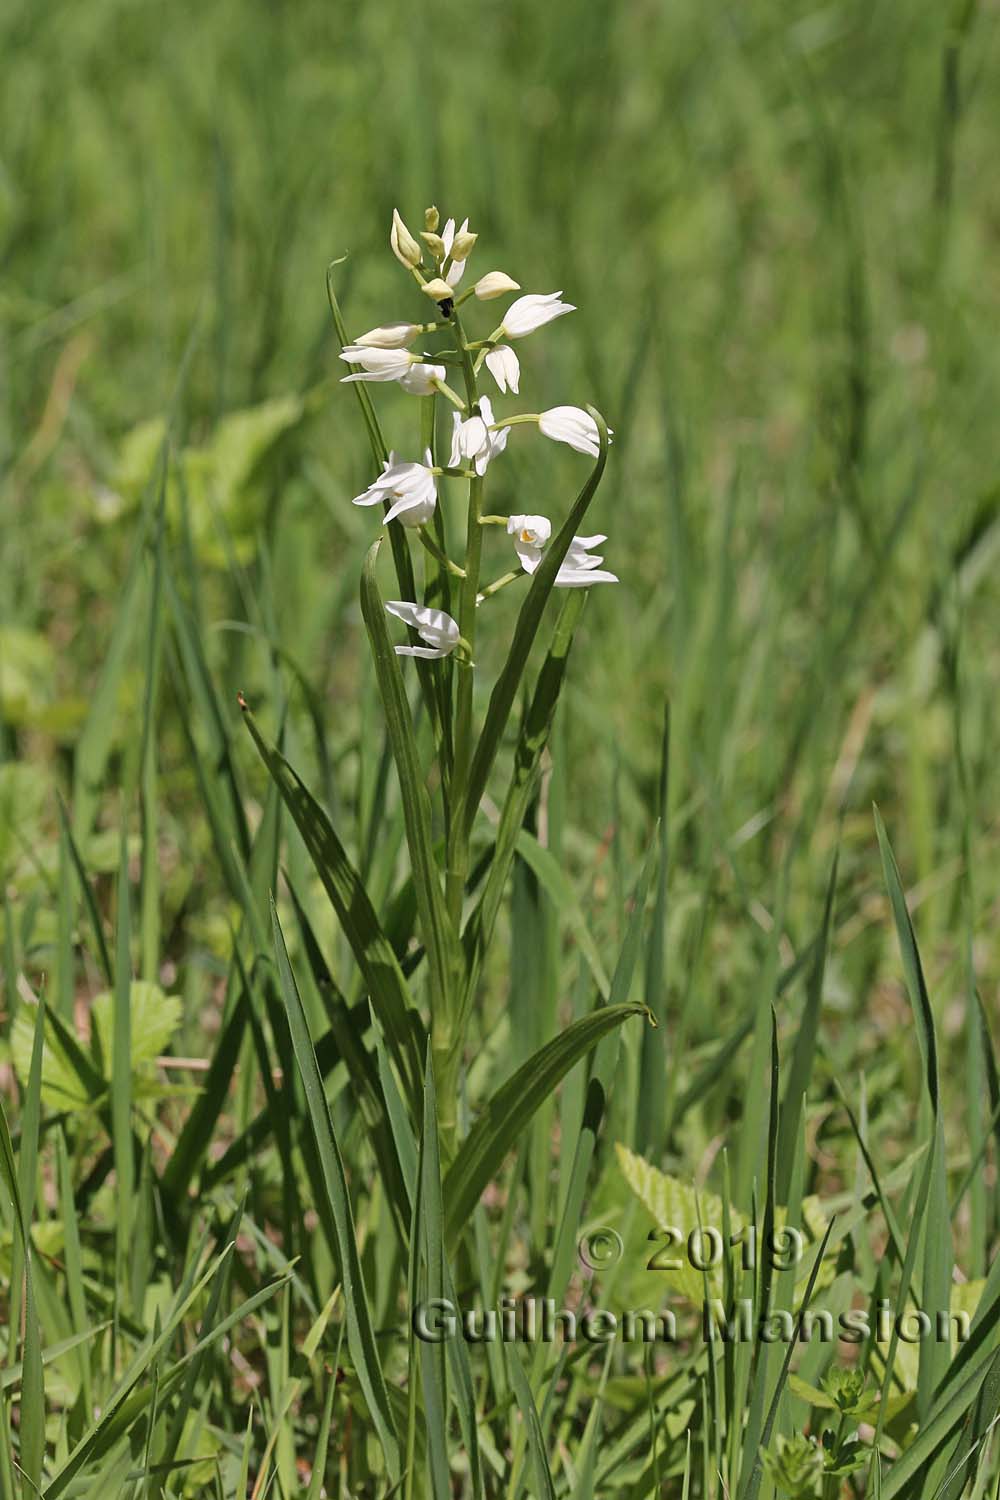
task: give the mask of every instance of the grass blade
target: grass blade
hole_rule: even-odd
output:
[[[305,1014],[292,972],[276,910],[272,902],[272,918],[276,962],[298,1068],[322,1166],[325,1187],[337,1230],[337,1250],[348,1329],[348,1342],[358,1377],[384,1452],[391,1480],[395,1482],[400,1476],[400,1452],[381,1365],[378,1356],[356,1242],[354,1222],[342,1157],[338,1146]]]

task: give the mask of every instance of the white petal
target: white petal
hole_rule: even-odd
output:
[[[442,648],[446,652],[455,648],[459,638],[459,627],[456,621],[446,612],[408,601],[386,601],[385,610],[417,630],[423,640],[436,648]]]
[[[485,362],[502,393],[506,393],[508,387],[517,395],[519,391],[520,368],[518,359],[513,350],[506,346],[501,346],[490,351],[486,356]]]
[[[541,562],[542,550],[539,546],[523,542],[520,537],[516,537],[514,543],[516,553],[523,569],[528,573],[533,573]]]
[[[340,383],[365,382],[390,382],[394,380],[399,380],[401,384],[405,376],[390,370],[372,371],[355,373],[341,378]]]
[[[453,414],[453,425],[451,449],[448,466],[452,468],[460,467],[462,457],[460,443],[461,437],[462,419],[460,413],[456,411]]]
[[[387,523],[398,518],[404,526],[415,527],[425,524],[433,515],[436,505],[436,490],[432,479],[425,479],[422,484],[414,486],[411,490],[398,493],[398,497],[387,513],[385,519]]]
[[[542,433],[553,440],[562,442],[591,457],[597,457],[600,451],[598,428],[593,418],[581,408],[570,406],[560,406],[541,413],[539,419],[539,427]]]
[[[508,534],[515,536],[521,533],[525,534],[522,539],[543,546],[550,540],[552,529],[552,522],[542,514],[515,514],[508,517],[507,528]]]
[[[603,583],[616,583],[621,580],[613,573],[601,570],[584,570],[568,568],[564,566],[558,572],[554,581],[554,586],[563,588],[586,587]]]
[[[411,365],[405,374],[399,377],[399,384],[407,393],[422,396],[433,394],[437,382],[445,380],[445,370],[443,366],[417,362]]]
[[[508,338],[523,337],[566,313],[576,310],[574,305],[558,301],[562,293],[558,291],[550,294],[528,294],[516,300],[506,312],[501,326]]]
[[[462,423],[460,437],[460,446],[462,454],[468,458],[473,458],[482,451],[488,442],[488,436],[486,422],[482,416],[474,415]]]
[[[377,483],[361,494],[353,498],[352,502],[354,505],[366,507],[375,505],[381,503],[385,498],[383,490]]]
[[[387,349],[395,349],[405,347],[421,332],[421,325],[404,322],[395,322],[374,328],[356,339],[353,347],[375,347]]]
[[[397,645],[393,648],[398,656],[409,657],[414,657],[431,660],[444,658],[448,656],[451,648],[447,649],[402,645]]]
[[[480,277],[473,288],[475,296],[480,300],[490,300],[503,296],[520,289],[519,284],[511,278],[508,274],[501,271],[491,271]]]

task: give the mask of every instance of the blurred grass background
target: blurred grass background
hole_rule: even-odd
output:
[[[207,647],[225,705],[269,679],[269,655],[227,619],[268,629],[300,664],[328,713],[336,778],[352,786],[371,725],[371,684],[361,663],[355,580],[369,529],[348,502],[370,476],[352,396],[342,387],[322,278],[329,260],[350,251],[339,285],[352,330],[415,312],[385,243],[393,205],[415,226],[429,201],[480,230],[479,269],[505,268],[528,290],[562,289],[581,311],[525,345],[521,409],[595,399],[617,432],[610,474],[592,516],[624,585],[593,598],[574,665],[564,735],[573,792],[563,857],[587,876],[589,921],[619,923],[625,865],[647,836],[665,699],[671,700],[671,957],[666,1011],[700,985],[709,1000],[684,1023],[709,1035],[759,965],[787,860],[790,952],[813,930],[837,833],[845,837],[833,997],[851,1024],[840,1057],[857,1062],[900,1020],[900,995],[872,990],[889,937],[869,806],[878,799],[903,865],[942,1015],[962,1017],[964,933],[976,932],[975,969],[985,993],[996,981],[998,570],[1000,508],[995,437],[999,390],[996,4],[624,3],[365,5],[59,3],[7,4],[0,18],[0,463],[4,532],[0,600],[4,775],[0,846],[14,946],[43,970],[49,965],[56,834],[52,788],[67,785],[97,672],[108,650],[141,491],[176,390],[175,443],[188,450],[195,572],[188,581],[211,625]],[[226,949],[226,905],[170,690],[159,713],[164,961],[189,981],[189,1044],[197,1048],[201,959]],[[572,456],[513,442],[495,506],[560,511],[579,482]],[[144,660],[135,642],[118,693],[109,788],[136,758]],[[396,446],[416,441],[415,411],[394,391],[383,405]],[[711,900],[707,955],[692,978],[698,905]],[[87,843],[90,868],[114,867],[113,832]],[[121,804],[107,793],[99,825],[114,830]],[[501,638],[513,615],[498,604],[493,628]],[[255,617],[264,578],[270,619]]]
[[[325,803],[387,922],[405,928],[400,819],[356,593],[372,519],[348,503],[373,477],[353,397],[341,375],[323,278],[331,259],[351,332],[426,312],[386,245],[393,206],[417,229],[426,203],[473,222],[477,273],[504,268],[529,292],[559,289],[581,310],[522,344],[522,397],[495,400],[498,414],[594,400],[616,432],[606,478],[588,519],[622,585],[593,592],[574,649],[538,831],[571,877],[557,901],[521,863],[470,1041],[471,1108],[588,1001],[580,954],[613,968],[657,804],[664,711],[670,714],[668,862],[636,985],[662,1022],[654,1040],[627,1035],[587,1211],[619,1223],[625,1192],[610,1146],[621,1140],[695,1183],[720,1185],[720,1146],[731,1145],[744,1201],[764,1123],[771,998],[776,998],[783,1066],[808,1028],[801,993],[838,847],[837,902],[806,1121],[806,1189],[849,1198],[862,1178],[834,1083],[849,1089],[884,1175],[912,1152],[922,1072],[875,841],[871,802],[880,805],[903,873],[939,1026],[958,1276],[981,1276],[997,1238],[995,1151],[987,1147],[1000,1092],[976,1011],[976,989],[996,1022],[1000,491],[996,437],[1000,391],[997,1],[724,2],[362,4],[10,0],[0,8],[0,957],[0,1085],[23,1104],[30,1049],[26,982],[85,1032],[105,938],[117,923],[125,974],[131,877],[135,972],[170,993],[142,991],[143,1066],[170,1045],[183,1087],[136,1094],[157,1124],[144,1161],[191,1214],[230,1215],[229,1186],[248,1182],[264,1277],[275,1223],[308,1248],[320,1306],[332,1287],[327,1251],[268,1135],[267,1053],[256,1076],[246,1045],[235,1099],[191,1149],[171,1155],[217,1044],[235,928],[250,910],[232,868],[265,908],[269,852],[264,773],[238,721],[241,688],[274,736],[286,702],[285,750]],[[550,1199],[568,1180],[555,1143],[583,1096],[579,1073],[539,1115],[489,1211],[509,1192],[513,1277],[530,1286],[549,1252]],[[81,1098],[62,1226],[79,1216],[96,1293],[113,1286],[117,1205],[101,1126]],[[588,466],[518,428],[490,477],[490,509],[564,514]],[[335,1098],[380,1319],[393,1323],[400,1289],[364,1115],[348,1089]],[[357,983],[296,835],[287,829],[282,854],[351,997]],[[181,1261],[158,1245],[150,1211],[136,1254],[136,1308],[146,1317]],[[165,422],[172,425],[165,569],[146,525]],[[510,635],[514,588],[491,603],[477,651],[488,687]],[[414,456],[418,404],[381,386],[376,401],[393,445]],[[233,1457],[253,1383],[239,1372],[212,1411]],[[260,1106],[265,1126],[249,1168],[212,1164]],[[289,1303],[268,1314],[268,1391],[282,1391]],[[293,1493],[295,1452],[313,1454],[312,1415],[281,1437],[282,1493]],[[66,796],[96,911],[79,899],[55,793]],[[47,1347],[65,1335],[60,1292],[44,1306]],[[508,567],[506,540],[489,539],[487,571]],[[865,1291],[877,1264],[867,1243],[857,1253]],[[130,857],[114,891],[122,825]]]

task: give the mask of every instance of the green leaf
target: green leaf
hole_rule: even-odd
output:
[[[339,1150],[307,1022],[288,957],[273,899],[271,910],[277,968],[296,1059],[322,1167],[324,1182],[337,1233],[337,1251],[348,1330],[349,1346],[364,1396],[382,1445],[392,1482],[399,1478],[402,1461],[373,1330],[370,1310],[357,1248],[353,1215],[342,1158]]]
[[[29,727],[40,719],[54,696],[55,678],[55,653],[51,641],[42,634],[11,625],[2,625],[0,629],[0,720],[16,727]]]
[[[915,936],[906,903],[899,871],[877,807],[875,813],[877,836],[906,979],[906,985],[915,1020],[932,1114],[931,1146],[914,1225],[926,1216],[922,1294],[927,1309],[947,1308],[952,1278],[953,1252],[950,1224],[943,1127],[940,1109],[938,1050],[934,1017]],[[923,1417],[929,1409],[935,1389],[951,1363],[949,1351],[932,1338],[921,1341],[918,1389],[918,1411]]]
[[[462,938],[466,959],[466,984],[460,1014],[466,1016],[477,988],[482,962],[490,942],[526,814],[538,783],[542,756],[549,739],[558,699],[565,677],[571,647],[588,595],[587,590],[571,590],[558,618],[551,643],[519,735],[512,776],[500,817],[483,893],[466,922]]]
[[[777,1157],[778,1171],[776,1198],[779,1203],[786,1204],[795,1148],[801,1118],[803,1097],[807,1094],[811,1078],[819,1025],[823,986],[834,905],[839,857],[839,852],[834,857],[827,888],[821,930],[814,952],[808,979],[804,1010],[798,1030],[781,1112]]]
[[[453,1245],[465,1227],[482,1192],[542,1102],[549,1096],[572,1066],[629,1017],[646,1014],[645,1007],[633,1004],[603,1005],[578,1020],[538,1051],[492,1096],[461,1147],[445,1179],[444,1192],[447,1244]]]
[[[74,750],[73,783],[73,834],[78,843],[85,845],[93,826],[103,779],[118,724],[118,695],[132,639],[137,609],[137,598],[145,567],[145,549],[155,503],[164,490],[168,463],[167,439],[164,435],[159,452],[156,475],[150,482],[140,515],[128,568],[121,585],[111,638],[105,650],[100,674],[91,695],[88,715]]]
[[[421,931],[430,967],[430,1002],[433,1017],[442,1006],[446,1013],[455,1008],[450,996],[450,944],[444,903],[431,834],[431,809],[400,669],[387,627],[386,616],[374,571],[380,542],[376,540],[366,556],[361,583],[361,607],[372,648],[379,688],[399,781]]]
[[[777,1417],[792,1358],[795,1352],[797,1340],[793,1338],[788,1341],[786,1353],[774,1388],[761,1434],[760,1445],[755,1451],[751,1467],[746,1471],[746,1478],[739,1491],[739,1500],[757,1500],[763,1475],[762,1453],[767,1450]],[[811,1272],[805,1291],[798,1319],[798,1327],[800,1327],[811,1302],[818,1274],[835,1221],[831,1219]]]
[[[187,1192],[193,1178],[204,1162],[208,1146],[232,1084],[234,1072],[240,1054],[249,1013],[249,1000],[244,990],[240,992],[224,1022],[201,1092],[185,1123],[163,1174],[162,1183],[165,1190],[178,1204]]]
[[[523,828],[518,835],[516,843],[517,852],[533,872],[557,909],[566,921],[589,968],[601,997],[607,1001],[610,991],[610,982],[569,877],[556,857]]]
[[[13,1206],[16,1232],[19,1240],[24,1268],[24,1330],[20,1406],[20,1463],[22,1471],[22,1494],[25,1500],[30,1500],[40,1489],[45,1446],[45,1408],[41,1338],[35,1299],[31,1245],[28,1225],[24,1211],[11,1139],[5,1113],[0,1102],[0,1175]]]
[[[490,770],[500,747],[507,722],[559,568],[581,524],[602,477],[607,460],[608,434],[603,418],[593,407],[587,407],[598,428],[600,449],[593,471],[581,490],[566,520],[544,552],[541,563],[532,575],[531,583],[520,610],[504,666],[493,688],[482,729],[470,767],[468,784],[460,814],[464,819],[466,832],[470,833],[485,789]]]
[[[91,1010],[93,1051],[89,1054],[75,1038],[66,1024],[50,1010],[46,1015],[45,1042],[42,1065],[42,1099],[49,1108],[58,1111],[89,1109],[101,1104],[111,1080],[110,1064],[113,1050],[113,992],[104,990],[93,999]],[[130,1049],[133,1081],[138,1079],[165,1050],[181,1021],[182,1003],[178,996],[166,995],[158,985],[135,979],[130,985]],[[33,1033],[31,1010],[21,1008],[11,1028],[11,1057],[17,1077],[23,1084],[28,1079]]]
[[[516,1343],[509,1347],[505,1342],[502,1346],[515,1396],[522,1416],[528,1449],[531,1454],[538,1495],[543,1500],[555,1500],[555,1490],[547,1457],[545,1443],[537,1410],[528,1379],[524,1371]]]
[[[361,879],[323,811],[283,756],[263,738],[249,710],[244,709],[245,720],[258,750],[293,817],[356,958],[413,1105],[420,1098],[422,1066],[419,1038],[421,1027],[407,985],[394,952],[383,931]]]

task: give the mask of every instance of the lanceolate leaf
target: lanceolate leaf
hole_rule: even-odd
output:
[[[467,1011],[477,986],[483,958],[490,942],[526,813],[537,784],[542,753],[548,741],[575,631],[587,600],[587,590],[572,590],[559,615],[549,652],[541,669],[517,745],[512,779],[499,820],[494,848],[483,892],[466,925],[462,939],[466,957],[466,982],[461,1014]]]
[[[419,1018],[412,1004],[409,990],[393,950],[382,929],[362,881],[325,814],[285,758],[261,736],[252,714],[244,708],[245,720],[259,752],[296,823],[357,960],[394,1057],[401,1070],[412,1106],[417,1110],[422,1088],[422,1063],[418,1042]]]
[[[556,575],[581,524],[604,472],[608,448],[607,428],[600,414],[592,407],[587,408],[597,425],[600,441],[600,449],[593,471],[581,490],[566,520],[547,548],[532,580],[519,614],[505,664],[495,684],[470,769],[469,780],[462,811],[467,831],[471,829],[521,681]]]
[[[296,1059],[321,1162],[323,1177],[337,1232],[337,1251],[347,1322],[349,1346],[358,1378],[383,1448],[391,1480],[395,1482],[400,1476],[401,1456],[375,1340],[370,1310],[358,1253],[353,1215],[342,1158],[339,1150],[306,1017],[290,965],[278,917],[272,901],[272,919],[276,962]]]
[[[622,1004],[600,1007],[576,1022],[538,1051],[494,1094],[461,1147],[444,1183],[446,1243],[454,1244],[464,1228],[481,1193],[544,1099],[548,1097],[572,1066],[610,1032],[631,1016],[647,1014],[643,1005]]]
[[[432,1012],[436,1014],[439,1007],[449,1008],[449,942],[444,904],[431,835],[431,809],[398,660],[389,637],[384,606],[379,593],[375,572],[379,544],[377,540],[367,554],[361,581],[361,608],[371,643],[386,721],[400,785],[407,838],[421,929],[429,961]]]

